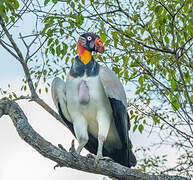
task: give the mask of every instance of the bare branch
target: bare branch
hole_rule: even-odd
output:
[[[0,24],[2,28],[6,35],[13,47],[13,48],[17,54],[18,56],[17,61],[18,59],[21,64],[23,68],[26,78],[27,81],[31,92],[32,97],[37,98],[38,96],[33,85],[33,84],[29,70],[27,65],[20,50],[15,42],[12,37],[12,35],[11,35],[6,27],[2,17],[1,16],[0,14]],[[15,54],[13,54],[9,51],[13,56]]]
[[[0,45],[6,50],[14,57],[18,60],[20,60],[20,58],[6,46],[0,38]]]
[[[180,74],[181,79],[183,83],[183,87],[184,86],[188,101],[192,112],[193,114],[193,104],[192,104],[190,96],[188,91],[187,86],[185,82],[183,73],[180,66],[179,59],[178,55],[175,56],[178,70]]]
[[[19,61],[22,61],[23,59],[23,58],[22,54],[20,50],[13,39],[11,35],[8,31],[8,30],[5,25],[3,19],[1,15],[0,16],[0,24],[7,37],[12,45],[18,56],[20,58]]]

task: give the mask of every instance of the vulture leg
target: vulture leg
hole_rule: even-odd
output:
[[[76,113],[76,117],[71,118],[75,121],[73,121],[73,125],[76,137],[78,141],[79,145],[76,151],[79,155],[80,154],[83,148],[87,143],[89,139],[87,129],[87,122],[84,117],[80,114],[77,115]]]
[[[100,112],[100,110],[97,115],[98,127],[98,148],[97,150],[96,161],[100,160],[98,159],[103,159],[103,155],[102,153],[104,141],[106,140],[110,126],[110,118],[108,114],[109,113],[104,112]]]

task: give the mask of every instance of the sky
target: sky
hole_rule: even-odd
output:
[[[83,172],[69,168],[57,168],[55,171],[53,168],[56,164],[56,163],[42,156],[37,152],[30,146],[20,138],[11,120],[8,116],[3,116],[0,120],[0,180],[9,180],[13,179],[20,180],[32,180],[36,179],[41,180],[62,180],[67,179],[74,180],[78,178],[87,180],[102,180],[104,176]],[[19,104],[27,116],[29,121],[32,126],[39,134],[52,143],[57,146],[57,144],[62,144],[68,151],[70,147],[71,142],[74,138],[69,130],[60,123],[54,119],[54,118],[38,105],[32,102],[22,101],[18,101]],[[21,94],[20,90],[24,74],[21,65],[12,57],[0,46],[0,88],[6,90],[9,83],[11,86],[11,90],[17,93],[18,95]],[[134,149],[141,146],[148,146],[152,141],[156,139],[155,137],[149,136],[145,134],[140,134],[137,130],[134,134],[131,130],[130,135],[134,148]],[[23,33],[32,29],[33,29],[33,25],[30,20],[30,17],[24,17],[21,22],[17,24],[19,30],[11,32],[16,41],[19,36],[19,32]],[[52,101],[50,91],[47,94],[42,92],[41,98],[45,100],[49,105],[55,109],[54,105]],[[171,154],[170,161],[174,163],[174,158]],[[82,155],[86,155],[88,152],[85,150],[83,150]],[[23,53],[24,51],[23,46],[21,49]],[[0,94],[0,99],[4,96]],[[168,153],[167,152],[166,148],[164,153]],[[77,142],[75,143],[76,147],[77,147]]]

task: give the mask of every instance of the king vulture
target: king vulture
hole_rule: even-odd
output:
[[[84,146],[89,152],[90,152],[96,155],[96,160],[102,159],[103,157],[110,157],[116,162],[128,167],[135,166],[136,164],[136,159],[132,151],[128,133],[128,120],[126,96],[123,86],[118,78],[109,68],[102,66],[97,63],[92,55],[92,51],[103,53],[104,51],[104,46],[99,36],[93,33],[86,33],[81,35],[78,42],[78,55],[75,59],[68,74],[67,73],[66,83],[58,77],[55,78],[52,83],[52,96],[54,103],[57,108],[59,113],[70,130],[78,140],[79,145],[76,151],[79,155]]]

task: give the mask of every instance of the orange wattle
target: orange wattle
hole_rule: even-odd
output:
[[[85,64],[89,63],[92,58],[92,56],[91,52],[86,49],[81,45],[80,40],[78,43],[78,53],[81,61]]]

